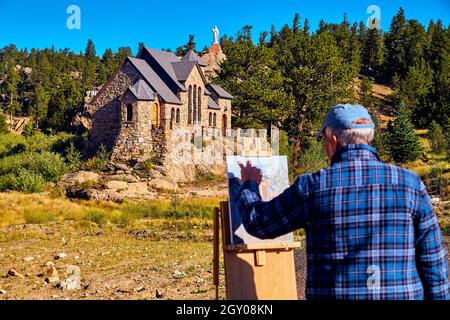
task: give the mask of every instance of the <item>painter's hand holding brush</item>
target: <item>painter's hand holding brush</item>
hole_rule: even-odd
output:
[[[240,162],[238,162],[239,167],[240,165],[241,171],[241,182],[243,183],[248,180],[250,180],[255,181],[258,185],[261,183],[262,177],[261,171],[259,168],[252,166],[250,161],[247,161],[246,166],[245,166]]]

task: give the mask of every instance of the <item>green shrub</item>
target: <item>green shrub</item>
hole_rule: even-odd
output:
[[[23,136],[17,135],[15,135],[7,133],[8,134],[0,134],[0,158],[13,154],[22,152],[26,150],[26,140]]]
[[[30,210],[26,209],[24,212],[24,218],[26,222],[26,223],[35,224],[42,224],[46,223],[50,221],[54,221],[56,220],[56,216],[53,212],[42,209],[38,209],[34,208],[36,209]]]
[[[8,125],[6,121],[6,117],[0,112],[0,133],[4,133],[8,132]]]
[[[72,141],[69,146],[66,149],[65,159],[71,170],[76,170],[79,166],[80,165],[81,153],[78,149],[77,150],[75,146]]]
[[[25,152],[23,153],[6,157],[0,159],[0,175],[11,174],[18,174],[21,168],[36,174],[39,174],[47,181],[57,182],[60,177],[64,174],[66,167],[64,160],[60,155],[54,153],[48,152],[37,153],[31,152]]]
[[[103,170],[106,165],[110,160],[111,154],[107,151],[106,147],[102,144],[99,149],[96,155],[93,157],[87,160],[84,165],[84,168],[89,171],[99,171]]]
[[[24,169],[20,169],[16,174],[11,173],[4,175],[0,176],[0,191],[4,191],[11,190],[19,191],[27,193],[33,193],[42,192],[45,186],[46,180],[39,174],[37,174]]]
[[[88,210],[85,216],[85,220],[92,222],[93,222],[99,225],[103,225],[106,224],[107,220],[106,214],[102,211],[93,209],[89,209],[91,210]]]

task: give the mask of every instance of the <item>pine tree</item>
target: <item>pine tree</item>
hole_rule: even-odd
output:
[[[299,13],[296,13],[294,17],[292,27],[292,31],[295,33],[299,32],[301,28],[300,27],[300,17]]]
[[[443,132],[442,128],[437,122],[433,120],[429,128],[429,132],[428,137],[430,141],[431,147],[433,152],[437,154],[441,154],[447,152],[448,152],[446,138]]]
[[[309,20],[306,18],[305,17],[303,31],[306,36],[309,36],[310,35],[310,31]]]
[[[383,41],[383,37],[381,31],[375,28],[366,31],[365,36],[362,53],[362,70],[365,75],[376,76],[380,74],[383,63],[384,46]]]
[[[85,51],[85,57],[88,59],[92,59],[96,57],[96,51],[95,46],[92,40],[90,39],[88,39],[88,40]]]
[[[393,160],[398,163],[404,163],[415,160],[421,155],[421,150],[418,137],[415,132],[410,118],[410,114],[405,104],[401,103],[398,109],[397,115],[393,123],[388,126],[388,145],[389,153]]]
[[[45,90],[44,86],[40,83],[38,83],[35,89],[35,94],[33,103],[30,112],[30,114],[33,118],[38,128],[39,126],[40,128],[40,124],[46,119],[48,110],[49,97]]]
[[[405,12],[401,6],[397,13],[392,19],[389,31],[386,35],[385,41],[386,51],[385,66],[386,80],[391,81],[394,75],[396,74],[402,77],[405,75],[407,70],[406,65],[406,54],[404,46],[406,23]]]
[[[359,92],[361,104],[370,110],[373,106],[374,100],[372,91],[373,89],[373,81],[368,77],[364,76],[362,79],[360,88],[360,92]]]
[[[183,55],[184,55],[188,52],[192,50],[196,51],[196,44],[194,40],[195,39],[195,35],[193,34],[189,34],[189,39],[187,43],[183,46]]]
[[[431,103],[429,100],[429,96],[433,83],[433,76],[431,68],[422,58],[418,64],[409,68],[404,80],[400,80],[399,96],[399,100],[404,102],[411,111],[414,119],[414,123],[421,127],[425,127],[429,122],[433,116],[430,112],[430,107]]]
[[[232,122],[236,127],[249,128],[268,128],[272,124],[280,127],[282,123],[286,118],[290,102],[289,96],[283,91],[283,79],[280,71],[276,70],[275,51],[274,49],[264,45],[260,46],[255,46],[251,39],[251,29],[247,26],[238,33],[237,40],[228,44],[227,54],[227,58],[221,65],[221,69],[217,80],[234,96],[232,114]]]

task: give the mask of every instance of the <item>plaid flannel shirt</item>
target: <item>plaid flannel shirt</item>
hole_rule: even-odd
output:
[[[437,219],[425,187],[419,177],[411,171],[381,162],[373,147],[358,144],[341,147],[333,157],[329,167],[314,173],[299,176],[294,184],[277,197],[267,202],[261,200],[256,182],[249,180],[243,183],[238,200],[238,206],[244,226],[249,233],[259,238],[270,239],[300,228],[305,228],[307,247],[307,276],[306,295],[308,299],[446,299],[450,298],[447,260]]]

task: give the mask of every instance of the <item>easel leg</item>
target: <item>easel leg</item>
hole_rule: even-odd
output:
[[[219,298],[219,272],[220,272],[219,268],[220,254],[219,250],[220,238],[220,227],[219,223],[220,219],[220,213],[219,208],[215,208],[214,210],[213,235],[213,240],[214,238],[213,245],[213,281],[215,288],[215,299],[218,300]]]

